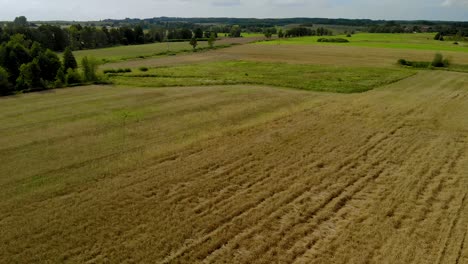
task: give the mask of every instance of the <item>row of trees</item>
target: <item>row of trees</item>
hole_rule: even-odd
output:
[[[45,89],[98,81],[96,73],[98,64],[93,60],[86,57],[82,59],[82,73],[77,70],[78,66],[70,48],[67,48],[63,54],[63,63],[54,51],[45,48],[38,42],[32,42],[26,39],[24,35],[17,34],[12,36],[9,41],[0,45],[0,94],[5,95],[17,92],[22,92]]]
[[[217,38],[220,29],[226,30],[226,34],[229,34],[234,37],[240,37],[240,27],[232,26],[225,28],[214,27],[213,30],[207,30],[200,27],[191,28],[183,27],[177,28],[166,26],[152,26],[146,30],[140,25],[114,27],[114,28],[90,26],[83,26],[76,24],[66,27],[46,24],[42,25],[34,25],[28,22],[25,17],[18,17],[12,22],[5,25],[0,25],[0,44],[9,41],[12,36],[19,34],[25,35],[25,39],[39,43],[43,47],[55,51],[63,51],[68,46],[73,50],[92,49],[120,45],[129,45],[178,40],[189,40],[193,37],[198,39],[209,38],[213,32]]]
[[[403,26],[394,22],[388,22],[388,23],[381,25],[375,25],[368,28],[369,33],[397,33],[414,32],[411,30],[417,30],[417,29],[406,27]]]
[[[44,48],[56,51],[64,51],[66,47],[70,47],[74,50],[106,47],[116,45],[142,44],[146,42],[144,31],[140,26],[115,28],[109,29],[105,27],[100,28],[88,26],[83,27],[78,24],[63,28],[58,26],[45,24],[38,26],[29,24],[25,17],[21,17],[12,22],[0,27],[0,44],[9,41],[11,37],[20,34],[24,35],[27,40],[40,43]]]
[[[322,27],[315,29],[310,28],[306,27],[296,27],[286,31],[284,34],[284,37],[293,37],[312,36],[328,36],[333,34],[334,33],[330,30]]]
[[[451,40],[458,41],[462,41],[468,38],[468,29],[451,27],[437,27],[438,31],[438,32],[435,37],[436,40],[442,40],[442,42],[445,38]]]
[[[409,24],[407,25],[391,21],[384,24],[374,25],[369,27],[368,30],[369,33],[409,33],[418,32],[416,33],[425,32],[437,32],[445,36],[451,36],[468,37],[468,24],[464,23],[459,23],[447,22],[447,24],[437,24],[417,25],[413,25]]]

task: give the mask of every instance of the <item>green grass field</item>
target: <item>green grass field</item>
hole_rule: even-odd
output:
[[[322,66],[278,63],[269,63],[238,61],[230,61],[228,62],[216,62],[181,66],[153,68],[146,72],[140,72],[136,69],[131,73],[115,75],[111,76],[111,80],[116,84],[130,86],[154,87],[177,86],[220,85],[247,84],[268,85],[306,90],[347,93],[364,92],[380,86],[400,80],[414,74],[414,71],[406,69],[391,69],[360,67],[326,67]]]
[[[468,52],[468,43],[464,42],[459,42],[459,45],[453,44],[453,41],[437,41],[433,39],[434,34],[430,33],[406,34],[392,34],[370,33],[359,33],[348,38],[344,35],[333,36],[335,37],[348,39],[351,43],[318,43],[317,39],[322,38],[318,36],[285,39],[269,41],[258,43],[262,45],[295,44],[300,45],[342,45],[368,47],[387,48],[405,49],[424,50],[445,51]]]

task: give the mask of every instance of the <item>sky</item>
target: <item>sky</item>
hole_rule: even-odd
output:
[[[78,21],[99,20],[110,18],[118,19],[129,18],[148,18],[164,16],[177,17],[235,17],[276,18],[299,17],[346,18],[360,18],[393,20],[397,19],[406,20],[435,20],[468,21],[468,0],[0,0],[0,20],[5,21],[13,20],[17,16],[25,15],[30,21],[47,20],[74,20]]]

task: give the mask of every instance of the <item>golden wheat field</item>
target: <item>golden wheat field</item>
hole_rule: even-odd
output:
[[[468,263],[468,74],[442,71],[423,71],[401,81],[361,94],[337,94],[248,85],[164,88],[144,88],[93,86],[0,98],[0,152],[1,166],[0,189],[0,263],[393,263]]]

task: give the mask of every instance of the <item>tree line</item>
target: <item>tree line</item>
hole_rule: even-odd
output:
[[[454,26],[468,28],[468,22],[446,21],[439,21],[417,20],[412,21],[400,20],[373,20],[369,19],[319,18],[285,18],[273,19],[269,18],[265,19],[247,18],[192,18],[170,17],[153,17],[155,18],[139,19],[132,19],[128,18],[124,19],[108,19],[94,23],[104,25],[113,25],[111,26],[143,24],[149,27],[151,25],[175,24],[182,25],[187,24],[227,26],[232,25],[237,25],[241,27],[241,29],[252,32],[261,32],[264,28],[280,26],[285,26],[294,24],[299,25],[338,25],[342,26],[369,27],[379,25],[384,25],[388,23],[394,23],[406,26],[429,26],[433,27],[438,26]],[[223,32],[229,32],[229,30]]]
[[[183,26],[179,27],[154,25],[146,29],[141,25],[122,26],[116,27],[86,25],[76,24],[66,26],[49,24],[41,24],[41,25],[29,23],[25,17],[17,17],[14,21],[0,26],[0,44],[4,43],[9,41],[11,37],[19,34],[24,35],[25,39],[37,42],[43,47],[55,51],[63,51],[68,47],[74,50],[90,49],[108,47],[119,45],[130,45],[169,41],[187,41],[194,37],[198,39],[209,39],[213,32],[217,38],[218,34],[222,32],[233,37],[240,37],[240,29],[238,26],[220,27],[189,27]]]
[[[315,29],[308,27],[295,27],[286,31],[284,34],[284,37],[292,37],[313,36],[326,36],[331,35],[334,33],[330,30],[322,27]],[[283,33],[281,34],[278,35],[283,35]]]
[[[70,48],[66,48],[63,54],[63,60],[53,51],[42,46],[39,42],[26,39],[25,35],[19,34],[12,35],[7,43],[5,42],[0,45],[0,95],[6,95],[21,92],[26,92],[51,88],[56,88],[75,85],[85,83],[91,83],[100,81],[96,73],[98,64],[93,58],[84,57],[81,62],[81,69],[79,72],[77,63]]]

